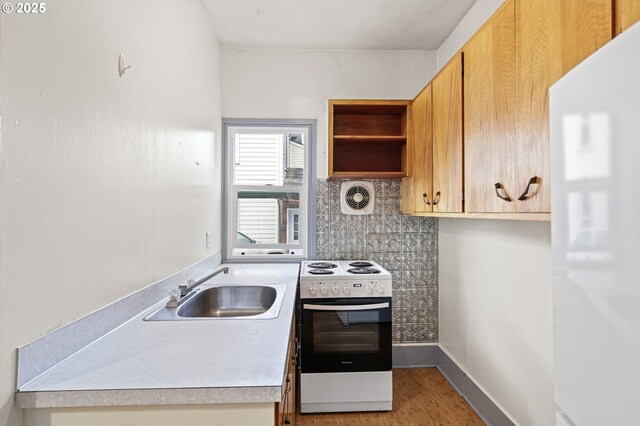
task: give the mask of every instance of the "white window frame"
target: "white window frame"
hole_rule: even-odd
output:
[[[298,261],[315,255],[315,222],[308,219],[311,215],[315,216],[315,202],[310,206],[309,200],[315,200],[315,190],[311,180],[315,178],[314,165],[311,161],[315,135],[315,121],[303,120],[272,120],[255,120],[256,124],[252,124],[250,120],[223,120],[224,134],[223,153],[225,168],[223,184],[223,219],[222,230],[226,230],[223,251],[224,260],[237,261],[293,260]],[[266,186],[262,185],[233,185],[233,174],[236,161],[235,154],[235,136],[238,133],[299,133],[303,135],[305,152],[304,161],[303,185]],[[299,242],[295,244],[282,243],[270,244],[237,244],[238,218],[238,193],[243,191],[290,192],[299,193]],[[234,249],[260,249],[263,253],[253,253],[242,255],[234,254]],[[275,250],[289,250],[296,254],[265,254]],[[293,122],[303,121],[302,125]]]

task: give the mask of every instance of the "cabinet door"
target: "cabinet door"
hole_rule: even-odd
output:
[[[295,316],[293,317],[287,356],[287,360],[285,375],[285,381],[281,401],[276,404],[275,423],[276,426],[291,425],[296,425],[296,364],[298,343],[295,337]]]
[[[288,390],[286,398],[286,407],[284,415],[284,425],[296,425],[296,396],[295,392],[296,386],[296,375],[295,364],[293,361],[294,356],[292,353],[291,357],[292,357],[289,367],[288,380]]]
[[[401,192],[400,209],[402,214],[413,214],[413,199],[414,193],[413,176],[407,176],[401,180]]]
[[[611,0],[538,0],[534,1],[518,0],[516,4],[517,86],[517,138],[516,185],[513,190],[516,197],[515,204],[517,212],[550,212],[549,145],[549,107],[548,88],[580,62],[611,39]]]
[[[465,139],[464,162],[465,208],[467,212],[515,212],[514,194],[516,147],[516,117],[515,14],[514,0],[507,0],[489,20],[468,42],[463,48],[464,70],[464,135]]]
[[[619,34],[640,20],[640,1],[636,0],[614,0],[615,6],[614,5],[615,15],[615,35]]]
[[[537,0],[533,3],[552,4],[556,9],[556,15],[561,16],[562,58],[562,75],[564,75],[587,57],[610,41],[612,37],[613,9],[612,0],[545,0],[541,2]],[[524,0],[518,0],[524,4],[532,2]],[[555,25],[552,29],[558,29]]]
[[[412,106],[413,116],[413,129],[414,133],[413,138],[414,155],[413,162],[413,212],[432,212],[433,189],[432,180],[433,166],[432,151],[433,147],[432,140],[432,85],[428,84],[414,100]]]
[[[433,100],[433,194],[431,198],[434,212],[462,212],[463,186],[463,176],[462,105],[462,56],[458,53],[437,75],[432,82]]]

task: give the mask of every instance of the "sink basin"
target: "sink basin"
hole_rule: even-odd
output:
[[[262,314],[268,311],[273,305],[276,299],[277,293],[276,288],[265,286],[221,286],[206,289],[198,292],[181,306],[178,309],[177,315],[181,317],[233,317],[254,316]]]
[[[278,317],[284,294],[285,286],[278,284],[247,285],[242,284],[230,285],[211,286],[201,285],[185,298],[178,308],[168,308],[163,306],[144,318],[145,321],[180,320],[263,319],[270,319]]]

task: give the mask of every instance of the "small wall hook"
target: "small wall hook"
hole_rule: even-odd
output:
[[[122,77],[124,76],[126,70],[132,67],[130,66],[132,65],[126,66],[125,67],[125,63],[124,58],[122,54],[120,54],[118,60],[118,64],[119,76]]]

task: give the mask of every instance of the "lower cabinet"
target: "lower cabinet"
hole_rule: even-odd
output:
[[[201,426],[223,426],[272,425],[274,421],[274,407],[277,403],[253,403],[166,405],[136,406],[113,406],[25,409],[23,425],[28,426],[170,426],[178,425]]]
[[[275,426],[290,425],[296,425],[296,364],[298,344],[295,338],[295,318],[290,333],[291,338],[289,344],[288,357],[288,361],[285,375],[286,379],[283,385],[282,398],[280,402],[276,406],[276,415]]]
[[[280,402],[250,403],[186,404],[164,405],[71,407],[25,409],[23,425],[28,426],[114,426],[169,426],[178,425],[201,426],[237,426],[256,425],[296,425],[296,364],[298,345],[295,336],[295,317],[291,327],[285,378],[282,388],[282,398]]]

